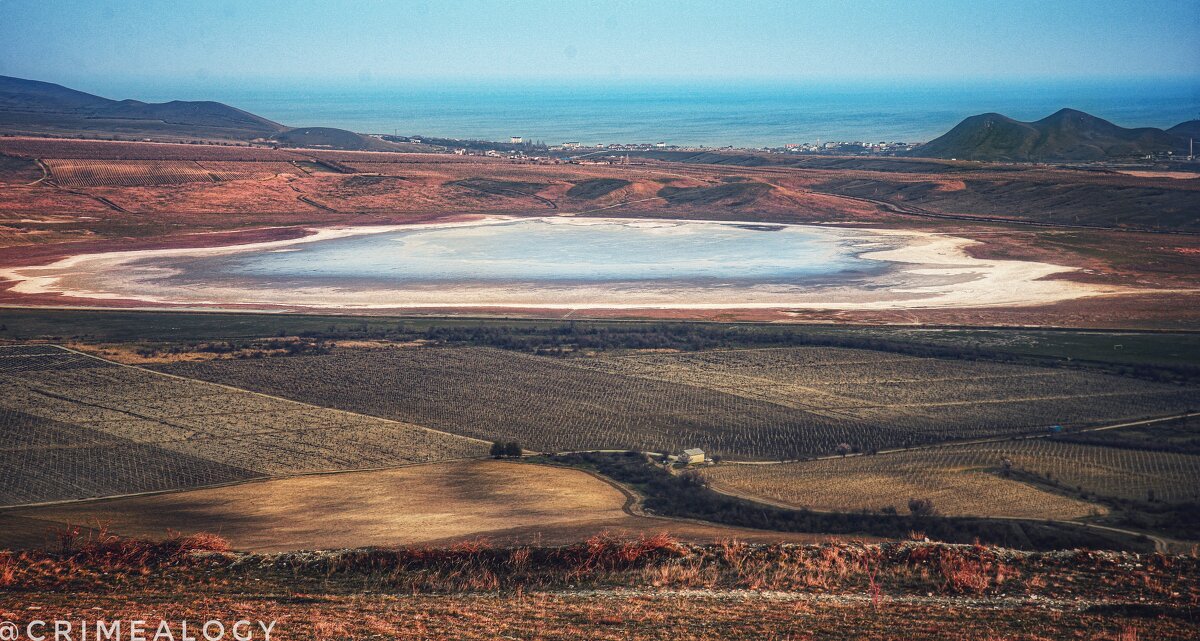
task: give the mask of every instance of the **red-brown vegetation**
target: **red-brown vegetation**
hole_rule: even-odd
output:
[[[112,619],[149,611],[153,618],[192,619],[232,616],[279,621],[276,639],[337,639],[377,635],[397,639],[492,639],[506,637],[534,639],[802,639],[880,638],[885,639],[1068,638],[1085,629],[1096,639],[1190,639],[1200,598],[1197,557],[1075,551],[1035,554],[983,547],[904,542],[878,544],[752,545],[732,541],[704,546],[682,544],[664,535],[625,539],[603,535],[562,547],[496,547],[477,539],[450,546],[247,555],[227,551],[219,538],[174,536],[162,541],[92,539],[71,549],[0,554],[0,617],[21,622],[86,611]]]

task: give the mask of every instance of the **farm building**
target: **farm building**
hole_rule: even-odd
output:
[[[677,461],[685,465],[696,464],[703,464],[706,460],[704,451],[702,449],[695,448],[691,449],[685,449],[679,456]]]

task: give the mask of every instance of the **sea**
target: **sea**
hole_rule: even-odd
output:
[[[360,78],[344,82],[291,80],[221,81],[199,78],[195,80],[91,82],[80,88],[108,97],[146,100],[217,100],[291,126],[331,126],[367,133],[506,141],[515,136],[552,145],[575,141],[583,145],[662,142],[682,146],[781,147],[790,143],[842,141],[921,142],[935,138],[969,115],[995,111],[1020,120],[1036,120],[1068,106],[1128,127],[1168,127],[1200,116],[1200,78],[1092,80],[912,81],[797,82],[497,81],[385,81]]]

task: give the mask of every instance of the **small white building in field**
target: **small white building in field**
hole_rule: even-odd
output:
[[[677,462],[685,465],[698,464],[703,464],[706,459],[703,449],[693,448],[691,449],[685,449],[678,457]]]

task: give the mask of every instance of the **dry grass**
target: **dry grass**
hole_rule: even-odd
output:
[[[857,641],[865,638],[886,641],[1039,641],[1083,638],[1092,641],[1192,641],[1195,626],[1181,615],[1149,618],[1134,613],[1063,610],[1032,604],[979,604],[966,599],[950,602],[938,597],[891,603],[876,611],[859,598],[823,597],[802,594],[712,593],[707,592],[606,594],[532,593],[516,597],[504,595],[303,595],[202,593],[187,600],[121,592],[71,597],[58,594],[36,595],[40,618],[75,619],[82,608],[110,620],[133,620],[153,611],[155,619],[203,621],[216,616],[230,622],[239,618],[278,620],[271,638],[277,641],[343,641],[350,639],[493,641],[518,639],[524,641],[703,641]],[[28,621],[27,595],[0,595],[0,613],[11,612],[13,621]],[[172,631],[180,639],[178,625]]]
[[[687,540],[709,541],[732,536],[754,540],[820,541],[830,537],[759,532],[633,516],[622,511],[627,497],[608,483],[578,470],[494,461],[473,461],[425,465],[388,470],[296,477],[169,494],[11,511],[0,516],[0,548],[44,545],[48,531],[71,524],[104,524],[110,531],[125,536],[155,538],[168,531],[201,529],[218,533],[239,550],[270,551],[443,543],[483,537],[499,542],[570,543],[603,531],[632,535],[671,532]]]
[[[0,554],[0,615],[9,620],[72,618],[83,609],[95,617],[203,620],[213,618],[277,620],[278,639],[394,638],[405,639],[851,639],[1083,638],[1125,640],[1136,638],[1186,639],[1195,631],[1191,617],[1200,601],[1196,557],[1077,552],[1031,554],[984,547],[915,543],[752,546],[731,541],[709,546],[684,545],[666,536],[623,538],[600,536],[566,546],[499,548],[476,542],[445,548],[418,547],[257,556],[229,554],[218,537],[176,535],[162,542],[118,540],[105,535],[55,550]]]

